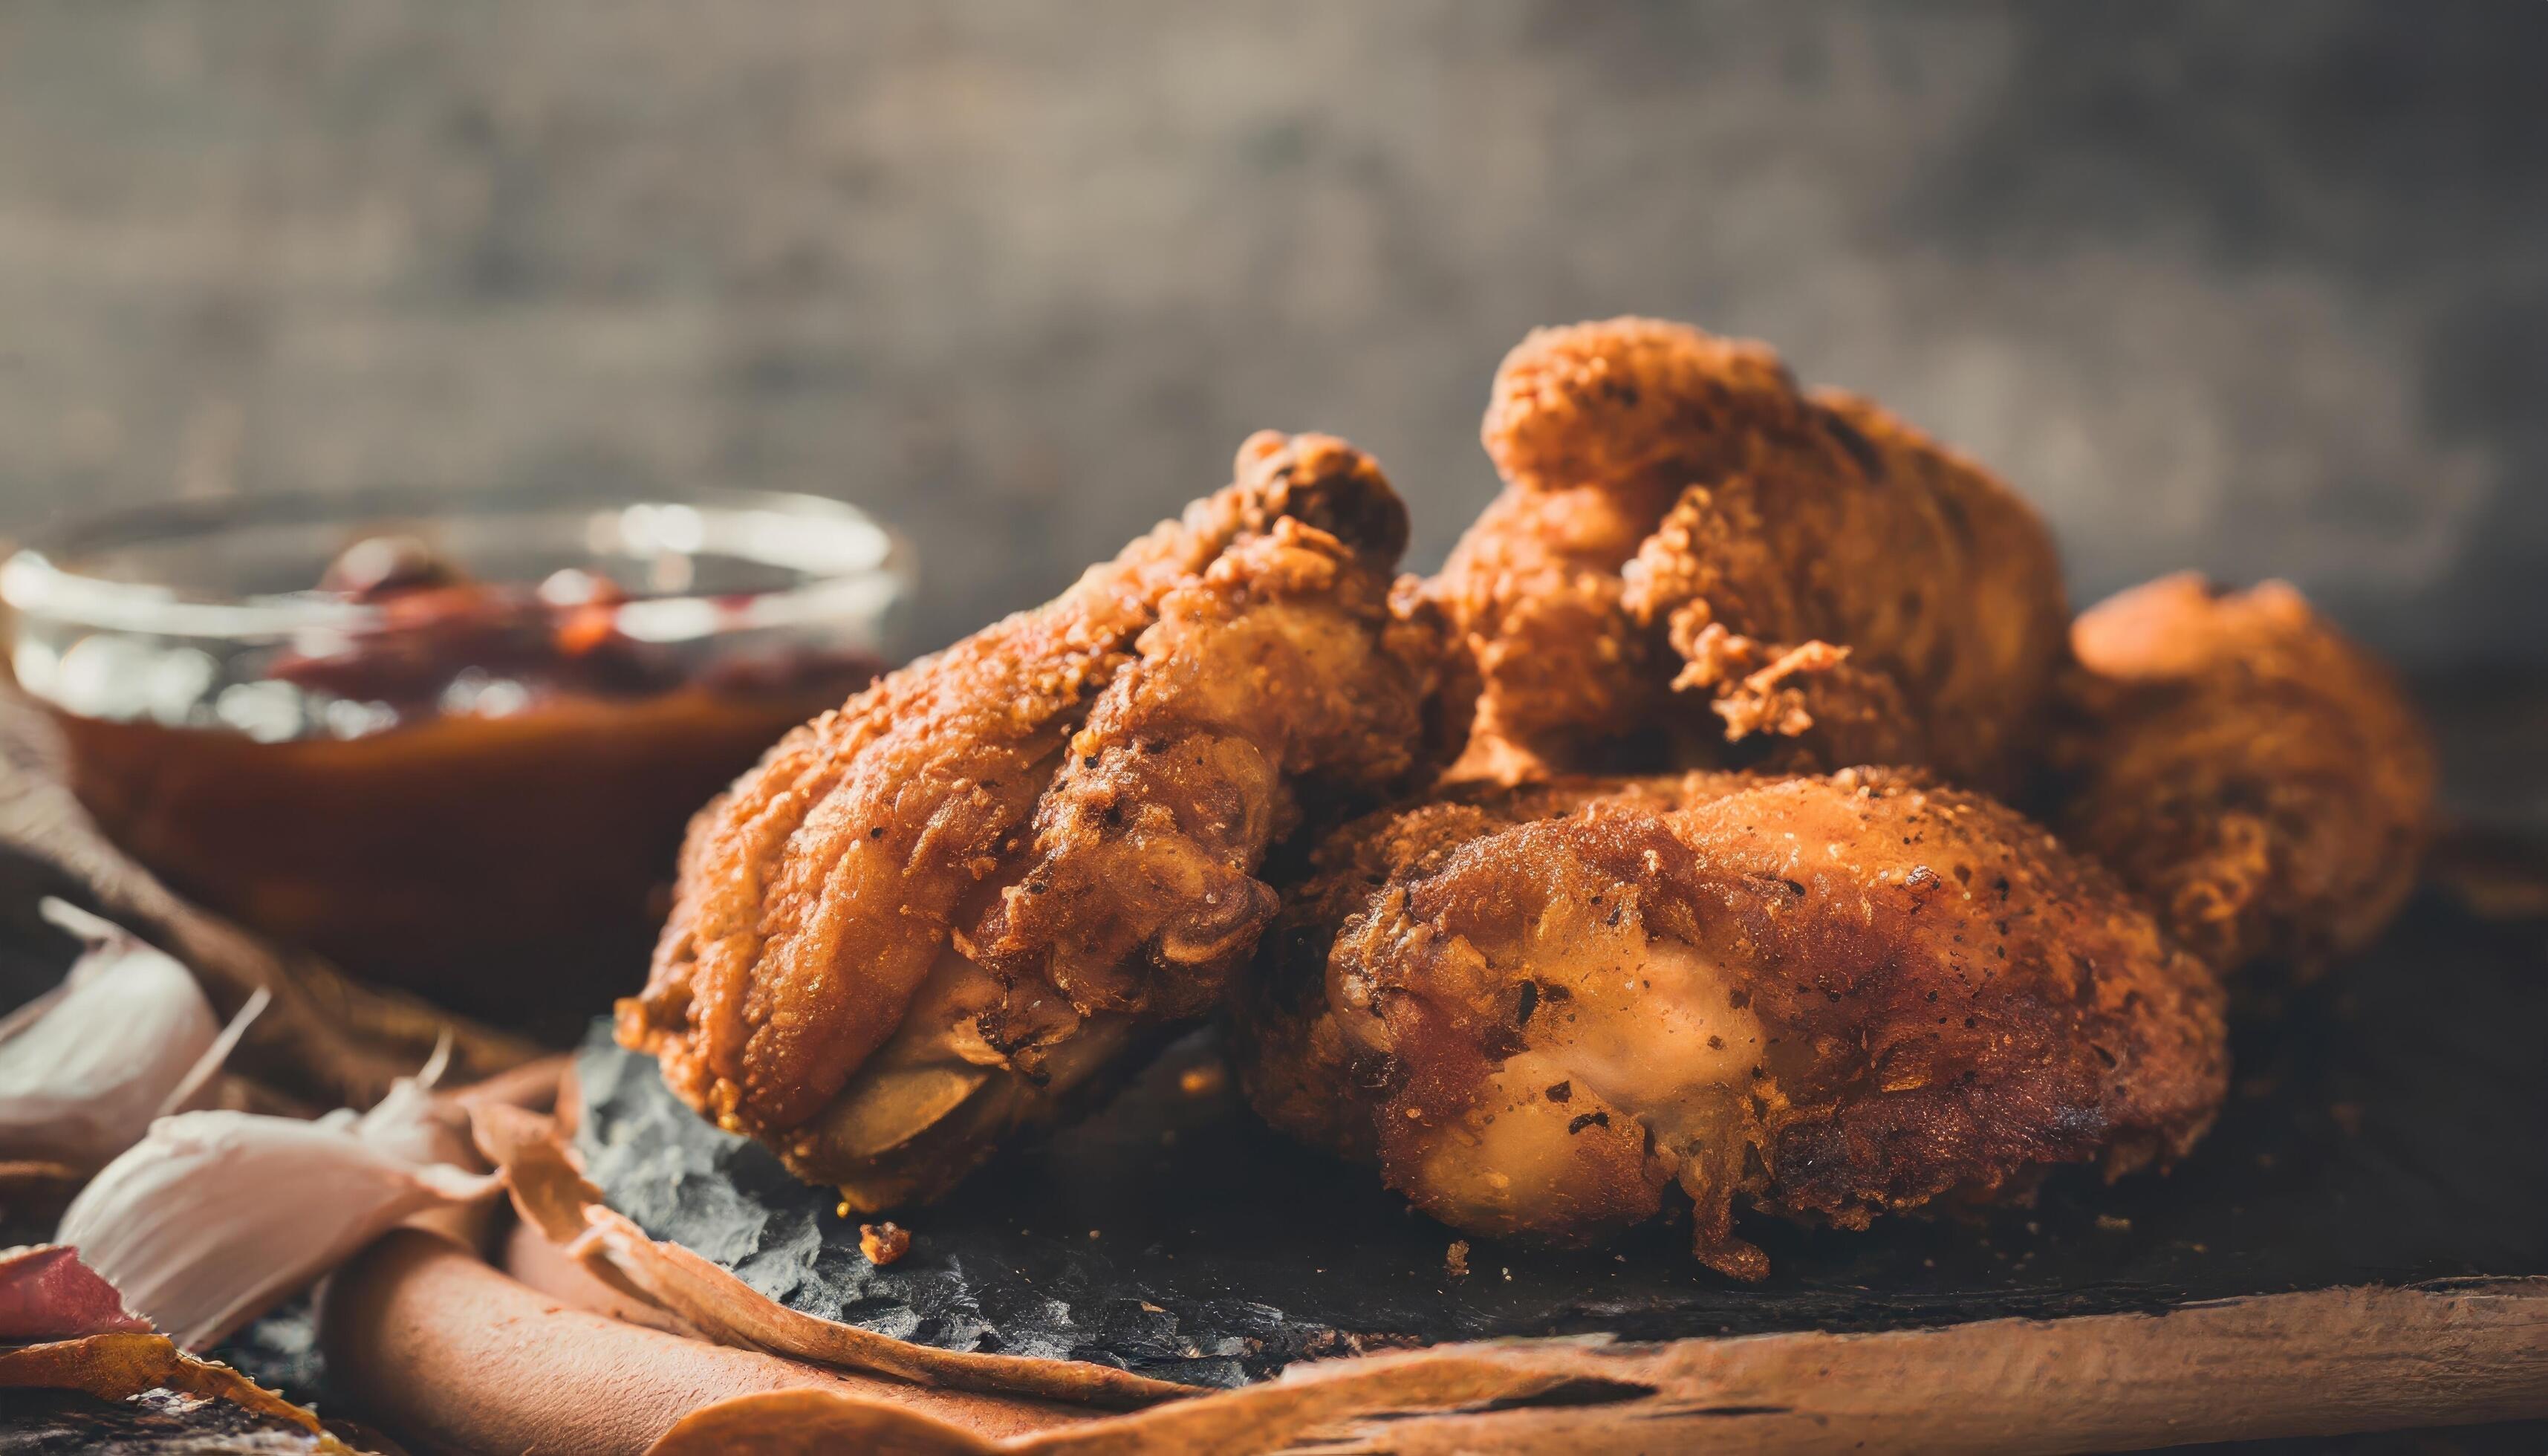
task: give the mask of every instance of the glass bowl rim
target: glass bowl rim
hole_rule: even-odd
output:
[[[802,574],[802,581],[757,592],[640,595],[617,608],[621,629],[646,640],[674,641],[836,618],[848,612],[881,615],[913,583],[908,539],[849,501],[803,493],[729,488],[582,484],[517,488],[398,486],[345,491],[264,492],[206,500],[166,501],[82,514],[18,536],[0,566],[0,604],[14,617],[93,629],[175,638],[264,641],[308,631],[360,632],[386,621],[380,606],[309,592],[226,593],[115,579],[65,563],[124,546],[217,537],[232,530],[295,524],[392,527],[447,520],[659,507],[738,516],[759,511],[831,525],[834,540],[848,543],[829,567],[771,561]]]

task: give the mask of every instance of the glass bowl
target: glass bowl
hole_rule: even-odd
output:
[[[881,671],[912,569],[900,539],[853,505],[774,493],[583,491],[490,495],[442,492],[254,497],[102,516],[30,540],[0,568],[9,662],[20,685],[62,725],[71,786],[112,840],[182,892],[274,938],[324,954],[350,971],[504,1024],[561,1032],[639,986],[685,819],[788,728],[842,701]]]

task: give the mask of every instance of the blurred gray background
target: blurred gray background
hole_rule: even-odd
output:
[[[615,477],[822,491],[867,502],[919,538],[928,576],[912,645],[930,646],[1045,594],[1147,522],[1224,480],[1232,446],[1255,426],[1331,428],[1377,451],[1413,501],[1429,567],[1492,488],[1474,433],[1496,360],[1532,323],[1644,311],[1773,339],[1808,378],[1867,391],[2006,472],[2056,521],[2080,599],[2172,567],[2295,578],[2371,641],[2426,669],[2548,657],[2548,4],[1894,5],[833,3],[445,0],[185,4],[80,2],[0,9],[0,530],[106,503],[239,491]]]

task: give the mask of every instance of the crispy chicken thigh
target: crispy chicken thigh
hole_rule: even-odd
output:
[[[1661,755],[1687,764],[1829,768],[1867,762],[1934,765],[1960,781],[2007,786],[2041,718],[2068,615],[2056,554],[2038,516],[1998,480],[1866,402],[1834,393],[1804,394],[1770,348],[1657,320],[1624,318],[1532,332],[1502,365],[1483,437],[1506,488],[1464,536],[1430,591],[1449,610],[1482,688],[1468,753],[1452,776],[1509,780],[1614,759],[1623,738],[1660,736]]]
[[[660,1056],[670,1086],[720,1124],[761,1137],[802,1177],[838,1185],[855,1210],[874,1210],[944,1192],[1016,1128],[1047,1119],[1157,1030],[1212,1007],[1279,903],[1256,872],[1268,846],[1309,820],[1351,811],[1429,774],[1422,716],[1442,648],[1422,609],[1391,608],[1391,572],[1408,535],[1405,509],[1374,463],[1337,439],[1262,433],[1240,450],[1236,482],[1089,572],[1062,595],[901,670],[787,738],[693,822],[649,987],[618,1007],[620,1041]]]
[[[2268,961],[2305,980],[2333,958],[2361,949],[2391,921],[2412,885],[2427,836],[2435,784],[2433,749],[2416,713],[2394,678],[2281,582],[2224,594],[2194,575],[2176,575],[2125,592],[2082,614],[2072,630],[2077,669],[2066,682],[2055,772],[2064,784],[2054,819],[2067,842],[2102,859],[2149,900],[2175,938],[2226,973]]]
[[[1562,780],[1505,791],[1476,790],[1355,821],[1324,841],[1266,943],[1239,1017],[1242,1076],[1254,1107],[1303,1140],[1378,1163],[1387,1181],[1433,1217],[1471,1233],[1586,1243],[1657,1216],[1676,1184],[1692,1205],[1696,1254],[1723,1273],[1757,1279],[1767,1260],[1731,1227],[1737,1205],[1848,1227],[1949,1195],[1981,1200],[2025,1193],[2049,1164],[2095,1162],[2111,1176],[2180,1155],[2208,1126],[2227,1085],[2222,991],[2209,969],[2173,946],[2104,870],[2063,852],[2043,829],[1983,797],[1876,770],[1822,776]]]

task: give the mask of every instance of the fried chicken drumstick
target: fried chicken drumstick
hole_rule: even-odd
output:
[[[2302,980],[2368,944],[2394,917],[2412,885],[2428,833],[2436,772],[2431,743],[2396,679],[2280,582],[2225,594],[2193,575],[2175,575],[2122,592],[2081,615],[2071,633],[2078,669],[2066,682],[2055,772],[2066,781],[2054,819],[2066,842],[2103,860],[2150,902],[2175,938],[2227,974],[2266,961]]]
[[[2105,871],[2065,853],[2041,828],[1987,799],[1879,770],[1821,776],[1563,780],[1506,791],[1475,791],[1355,821],[1324,841],[1260,955],[1260,980],[1241,999],[1242,1079],[1257,1110],[1304,1140],[1379,1164],[1387,1181],[1431,1216],[1467,1232],[1587,1243],[1656,1216],[1676,1183],[1692,1204],[1696,1254],[1723,1273],[1757,1279],[1768,1261],[1731,1228],[1736,1205],[1848,1227],[1949,1195],[1982,1200],[2025,1192],[2049,1164],[2098,1161],[2110,1176],[2176,1157],[2203,1132],[2226,1089],[2222,991],[2209,969],[2172,945]]]
[[[693,822],[648,987],[618,1007],[619,1040],[658,1056],[673,1090],[723,1125],[764,1138],[800,1177],[838,1185],[855,1211],[876,1210],[944,1192],[1016,1128],[1043,1120],[1121,1061],[1151,1030],[1210,1009],[1277,907],[1277,893],[1253,876],[1268,846],[1311,816],[1362,808],[1424,774],[1422,712],[1439,644],[1419,613],[1393,613],[1388,598],[1408,517],[1376,464],[1335,438],[1264,434],[1241,447],[1235,483],[1090,571],[1062,595],[899,671],[789,736]]]
[[[1676,760],[1694,767],[1749,764],[1827,769],[1867,762],[1934,765],[1958,781],[2006,787],[2044,708],[2068,616],[2056,554],[2040,518],[2000,481],[1868,403],[1833,392],[1803,393],[1770,348],[1653,319],[1625,318],[1534,331],[1500,368],[1482,437],[1506,487],[1463,538],[1431,588],[1463,637],[1482,690],[1469,750],[1453,776],[1506,780],[1598,764],[1625,733],[1667,724]]]

